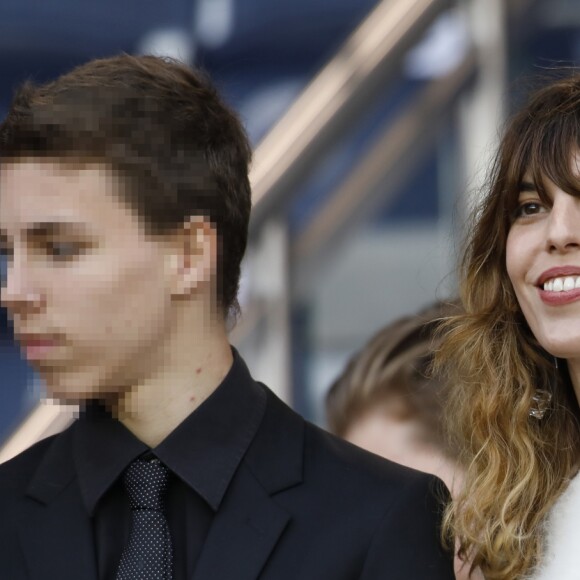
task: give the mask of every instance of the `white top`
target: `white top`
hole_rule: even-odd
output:
[[[568,487],[554,505],[548,516],[545,526],[546,530],[546,542],[544,548],[544,554],[540,564],[526,580],[580,580],[580,476],[576,476],[571,481]]]

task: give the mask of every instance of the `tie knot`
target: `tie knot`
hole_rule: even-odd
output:
[[[131,510],[139,510],[164,511],[164,502],[169,476],[169,469],[156,459],[148,461],[139,459],[132,462],[125,472],[123,481],[129,497]]]

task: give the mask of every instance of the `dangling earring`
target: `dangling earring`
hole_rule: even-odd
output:
[[[546,390],[541,389],[537,389],[532,399],[533,403],[529,411],[529,416],[539,420],[542,419],[549,408],[552,397],[552,393]]]
[[[533,403],[529,411],[529,416],[539,420],[541,420],[549,409],[552,398],[552,393],[544,389],[537,389],[532,399]],[[558,373],[559,366],[557,357],[553,357],[556,374]]]

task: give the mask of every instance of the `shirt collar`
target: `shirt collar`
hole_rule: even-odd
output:
[[[244,362],[238,353],[233,349],[234,361],[232,367],[218,388],[159,445],[152,451],[169,469],[200,495],[213,509],[217,510],[232,478],[257,431],[265,409],[266,394],[253,380]],[[99,500],[132,461],[149,449],[118,421],[114,419],[97,403],[90,403],[76,422],[74,430],[74,457],[84,503],[88,511],[92,514]]]

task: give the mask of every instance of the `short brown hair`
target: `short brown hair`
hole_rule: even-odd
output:
[[[27,157],[70,158],[108,163],[124,178],[126,200],[135,210],[152,233],[163,233],[182,225],[190,216],[199,215],[211,221],[218,234],[220,248],[218,264],[218,299],[225,311],[236,309],[241,260],[246,248],[251,196],[248,174],[251,152],[246,134],[237,116],[224,103],[206,76],[174,60],[150,56],[123,55],[91,61],[40,87],[26,82],[16,94],[7,117],[0,127],[0,156],[3,160]]]

